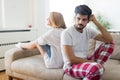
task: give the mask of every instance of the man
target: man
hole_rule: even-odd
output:
[[[64,66],[63,68],[66,74],[71,76],[77,78],[85,80],[100,80],[103,73],[103,67],[104,61],[105,63],[111,54],[112,54],[113,50],[113,46],[114,46],[112,42],[113,40],[111,36],[107,30],[98,22],[93,14],[92,15],[92,10],[86,5],[80,5],[75,8],[75,22],[74,26],[71,27],[62,32],[61,39],[61,47],[63,55],[64,62]],[[88,45],[89,39],[93,39],[98,40],[104,42],[104,43],[100,45],[100,47],[96,50],[92,56],[88,56],[87,54],[88,50]],[[100,31],[102,33],[98,33],[98,32],[93,30],[86,26],[91,20],[97,27]]]

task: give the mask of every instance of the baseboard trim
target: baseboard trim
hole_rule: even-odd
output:
[[[5,72],[5,70],[0,70],[0,72]]]

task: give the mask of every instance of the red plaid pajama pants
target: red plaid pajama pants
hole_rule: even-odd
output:
[[[75,78],[81,79],[82,78],[84,80],[100,80],[103,73],[103,66],[102,65],[108,60],[112,53],[114,48],[114,44],[112,43],[108,44],[106,43],[102,43],[99,47],[94,53],[94,54],[87,59],[91,60],[95,60],[97,62],[87,62],[78,64],[74,64],[69,67],[65,69],[65,72],[66,74],[71,76]]]

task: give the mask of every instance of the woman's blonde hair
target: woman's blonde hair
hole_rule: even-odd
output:
[[[65,30],[66,26],[66,23],[65,25],[64,19],[62,14],[58,12],[51,12],[49,18],[50,22],[52,22],[53,26],[54,24],[56,28],[64,28]]]

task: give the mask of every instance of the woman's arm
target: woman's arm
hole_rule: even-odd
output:
[[[34,40],[33,42],[27,43],[18,43],[16,46],[23,49],[32,49],[36,48],[36,44],[37,44]]]

